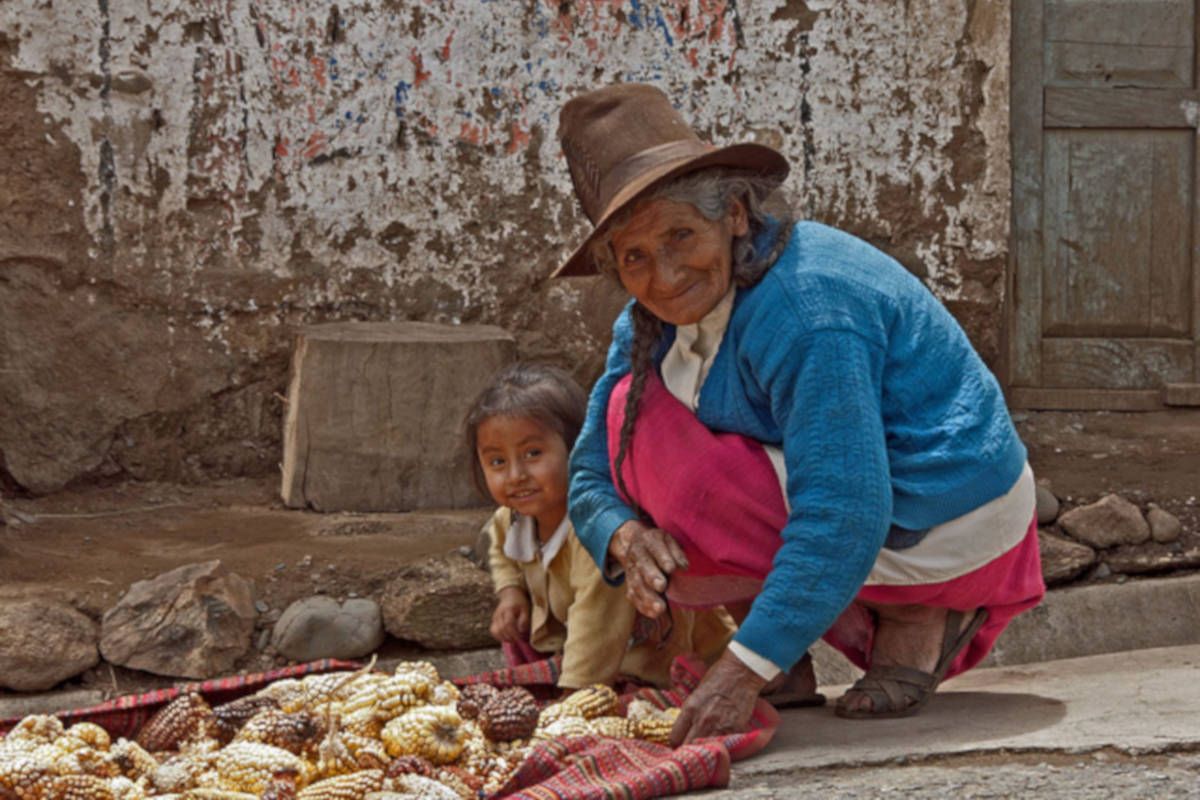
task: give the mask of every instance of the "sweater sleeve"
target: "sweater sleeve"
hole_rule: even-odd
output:
[[[557,684],[564,688],[578,688],[595,683],[611,683],[617,675],[635,622],[636,611],[626,599],[622,589],[612,586],[603,580],[589,553],[577,542],[568,542],[570,562],[569,578],[573,595],[567,614],[562,670]]]
[[[609,462],[606,418],[610,396],[617,383],[630,372],[630,353],[633,335],[630,309],[628,305],[614,322],[613,339],[608,352],[605,370],[594,386],[589,398],[585,421],[570,456],[569,512],[572,523],[579,539],[609,582],[618,585],[624,576],[611,579],[604,573],[610,539],[616,529],[636,516],[632,509],[622,501],[615,486]]]
[[[789,346],[785,332],[769,338],[755,360],[757,377],[770,398],[771,412],[781,429],[791,510],[772,569],[734,641],[788,670],[817,638],[829,628],[864,583],[885,540],[891,519],[892,495],[881,406],[884,353],[880,346],[848,330],[818,330],[793,338]]]
[[[503,550],[508,527],[511,521],[511,512],[506,508],[499,508],[488,523],[488,529],[490,542],[489,553],[489,569],[496,593],[506,588],[513,587],[526,588],[522,571],[517,563],[505,555]]]

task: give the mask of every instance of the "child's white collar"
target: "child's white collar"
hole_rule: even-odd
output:
[[[564,544],[570,529],[569,517],[565,515],[555,532],[545,544],[541,545],[535,529],[535,519],[513,512],[513,521],[506,538],[503,550],[507,557],[518,562],[532,562],[540,555],[540,561],[543,569],[547,569]]]

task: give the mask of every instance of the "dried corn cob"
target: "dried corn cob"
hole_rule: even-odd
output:
[[[530,737],[537,726],[539,718],[539,711],[535,700],[529,691],[519,687],[513,687],[498,693],[485,701],[479,711],[478,721],[480,729],[487,738],[494,741],[509,741]]]
[[[668,745],[670,734],[675,722],[676,715],[663,714],[659,716],[643,718],[634,723],[637,738],[659,744]]]
[[[218,776],[216,788],[255,793],[260,793],[275,774],[293,770],[297,775],[297,786],[305,786],[311,777],[311,767],[304,761],[288,751],[269,745],[253,742],[234,742],[215,755],[214,764]]]
[[[153,752],[177,749],[182,743],[211,737],[216,733],[212,710],[202,696],[193,691],[177,697],[157,712],[139,731],[136,742],[148,751]]]
[[[625,718],[618,716],[602,716],[589,721],[597,734],[615,738],[636,738],[636,724]]]
[[[0,758],[0,797],[4,796],[3,792],[6,791],[19,798],[31,797],[33,788],[40,780],[51,772],[51,764],[30,754],[22,753],[6,754],[4,758]]]
[[[595,731],[590,722],[582,717],[578,716],[565,716],[555,720],[548,725],[537,729],[534,734],[534,738],[552,740],[579,736],[592,735]]]
[[[64,732],[63,736],[78,740],[97,750],[108,751],[112,744],[110,736],[106,730],[95,723],[87,722],[81,722],[73,725]]]
[[[459,800],[478,800],[478,791],[462,775],[461,771],[444,768],[438,772],[437,777],[438,782],[451,789]],[[478,784],[482,787],[482,781]]]
[[[489,699],[500,691],[490,684],[470,684],[461,690],[459,699],[455,705],[461,717],[465,719],[476,719],[482,706]]]
[[[55,716],[38,714],[26,716],[4,737],[4,742],[33,744],[40,743],[50,743],[63,734],[64,728],[61,721]]]
[[[269,695],[257,694],[248,696],[214,707],[213,712],[216,736],[223,743],[230,742],[246,723],[260,712],[269,709],[278,709],[280,705],[279,700]]]
[[[601,684],[596,684],[579,689],[558,704],[575,713],[567,715],[581,716],[589,720],[597,717],[617,715],[619,711],[619,699],[616,693],[611,687]]]
[[[392,720],[384,727],[381,736],[389,754],[394,757],[413,754],[422,756],[435,765],[448,764],[459,757],[466,743],[467,733],[457,712],[448,706],[429,706],[412,710]]]
[[[136,742],[121,738],[110,747],[108,757],[119,769],[123,775],[134,780],[150,775],[159,765],[158,761]]]
[[[28,796],[30,800],[116,800],[105,779],[89,775],[56,775],[46,776],[37,782]]]
[[[298,792],[297,800],[360,800],[366,793],[382,789],[384,784],[384,774],[382,770],[364,770],[349,774],[323,779]]]
[[[321,739],[326,732],[324,721],[309,711],[300,711],[292,713],[284,712],[276,708],[270,708],[262,711],[244,724],[234,739],[235,742],[258,742],[282,748],[294,754],[304,756],[314,756]]]
[[[435,686],[429,698],[429,703],[437,705],[455,705],[461,696],[460,690],[452,682],[445,681]]]
[[[394,787],[399,790],[404,800],[459,800],[459,796],[453,790],[434,779],[414,774],[398,776],[393,781]]]
[[[396,758],[388,765],[385,773],[387,778],[394,778],[408,774],[415,774],[427,777],[432,777],[436,771],[434,767],[428,760],[416,755],[404,755]]]

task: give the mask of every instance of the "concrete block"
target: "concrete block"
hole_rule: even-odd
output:
[[[1048,593],[1042,605],[1017,617],[1000,637],[984,665],[1014,665],[1149,648],[1200,644],[1200,574],[1182,577],[1136,581],[1119,584],[1104,584],[1057,590]]]
[[[403,511],[428,508],[463,508],[482,504],[470,484],[468,454],[461,435],[461,421],[472,400],[496,371],[516,359],[515,339],[505,331],[493,326],[453,326],[414,322],[338,323],[306,327],[297,335],[284,428],[282,499],[287,506],[325,511]]]

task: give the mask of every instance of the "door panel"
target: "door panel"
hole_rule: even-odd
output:
[[[1165,385],[1177,387],[1200,382],[1200,282],[1195,231],[1197,223],[1197,126],[1200,122],[1200,97],[1196,76],[1197,0],[1015,0],[1013,28],[1014,251],[1010,299],[1011,319],[1009,387],[1015,406],[1085,408],[1148,408],[1162,406]]]

